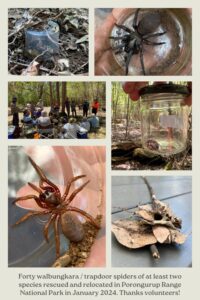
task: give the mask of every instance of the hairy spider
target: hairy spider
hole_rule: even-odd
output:
[[[54,228],[55,241],[56,247],[56,257],[58,258],[60,255],[60,253],[59,223],[61,224],[61,228],[64,235],[71,241],[77,242],[82,240],[84,236],[84,232],[81,221],[77,217],[73,212],[77,213],[81,215],[85,218],[89,220],[96,228],[100,228],[93,217],[86,212],[76,207],[70,206],[70,204],[74,198],[89,182],[89,181],[86,182],[72,192],[70,196],[68,196],[69,191],[72,183],[77,180],[81,178],[86,177],[86,175],[81,175],[71,178],[68,182],[66,186],[64,194],[62,196],[58,187],[45,176],[41,168],[29,157],[29,160],[36,171],[40,178],[39,187],[29,182],[28,183],[31,188],[39,193],[39,196],[33,195],[28,195],[16,198],[13,204],[15,204],[20,201],[24,201],[30,199],[34,199],[37,204],[43,211],[31,211],[19,219],[14,225],[18,225],[33,216],[46,215],[50,215],[49,219],[45,225],[43,230],[44,236],[47,242],[49,241],[48,235],[48,231],[51,224],[53,224]]]
[[[133,22],[132,29],[124,25],[116,24],[114,25],[126,33],[121,36],[114,36],[108,37],[115,41],[119,41],[118,45],[112,48],[115,52],[115,54],[125,52],[126,56],[124,57],[126,69],[125,72],[128,76],[128,70],[131,59],[133,55],[140,54],[140,59],[143,75],[146,75],[144,63],[144,45],[150,45],[155,46],[165,44],[165,42],[154,42],[148,39],[151,38],[156,37],[164,35],[167,31],[159,32],[154,32],[160,24],[160,17],[158,13],[154,12],[147,14],[138,22],[138,16],[140,9],[137,9],[134,16]]]

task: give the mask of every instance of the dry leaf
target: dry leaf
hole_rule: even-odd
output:
[[[178,244],[182,244],[186,241],[187,237],[187,235],[181,233],[180,231],[176,230],[170,229],[171,237],[171,241],[176,243]]]
[[[138,210],[135,211],[135,215],[144,219],[148,221],[153,222],[154,220],[154,213],[152,211],[151,205],[143,205],[145,206],[140,206],[139,205]]]
[[[58,62],[59,67],[61,71],[64,71],[69,69],[69,59],[59,59]]]
[[[157,241],[153,234],[151,230],[149,232],[149,226],[143,225],[142,223],[141,225],[139,221],[129,220],[128,220],[124,219],[126,220],[121,220],[115,221],[112,225],[112,231],[117,239],[119,243],[129,248],[134,249],[144,247],[144,246],[156,243]]]
[[[31,63],[27,68],[28,69],[25,69],[22,73],[22,75],[27,76],[34,76],[38,75],[39,69],[39,63],[35,61]]]
[[[152,231],[153,229],[153,233],[155,237],[159,243],[166,243],[170,240],[169,238],[170,234],[170,230],[166,227],[165,226],[155,225],[154,227],[153,225]]]

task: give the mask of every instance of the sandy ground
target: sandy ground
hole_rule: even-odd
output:
[[[98,133],[89,133],[88,135],[90,139],[94,139],[96,138],[98,139],[105,138],[106,132],[106,127],[105,129],[106,124],[103,124],[98,131]],[[10,113],[10,108],[8,108],[8,125],[12,125],[12,115]],[[99,111],[97,115],[99,117],[105,119],[106,117],[106,113],[101,111]],[[21,112],[19,113],[20,127],[22,126],[21,120],[23,119],[23,113]],[[80,111],[77,107],[76,112],[77,112],[77,116],[82,116],[82,108]],[[48,114],[50,111],[50,107],[44,107],[44,112],[45,110]],[[91,115],[91,110],[88,114],[88,117],[92,116]]]

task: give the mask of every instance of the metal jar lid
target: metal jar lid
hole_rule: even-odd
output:
[[[144,87],[139,90],[139,94],[140,96],[154,94],[181,94],[186,96],[190,94],[190,91],[188,87],[183,85],[175,84],[168,84],[164,83],[166,84],[156,84]]]

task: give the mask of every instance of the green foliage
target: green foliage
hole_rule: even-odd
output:
[[[50,95],[49,82],[9,82],[8,87],[8,101],[10,106],[13,96],[16,96],[18,100],[18,104],[23,105],[32,102],[36,104],[40,98],[44,101],[44,106],[50,106]],[[66,89],[66,94],[70,99],[73,98],[77,104],[83,103],[82,102],[87,99],[90,103],[96,98],[100,101],[101,106],[105,106],[105,102],[106,98],[105,91],[106,91],[105,82],[67,82]],[[58,101],[57,96],[56,86],[56,82],[52,82],[53,101]],[[60,102],[62,97],[62,82],[60,82],[59,86]]]
[[[134,121],[140,120],[139,101],[130,101],[129,97],[128,96],[124,91],[122,87],[122,83],[120,82],[113,82],[112,85],[112,119],[114,123],[117,119],[125,119],[136,120]],[[127,110],[128,107],[128,112]]]

